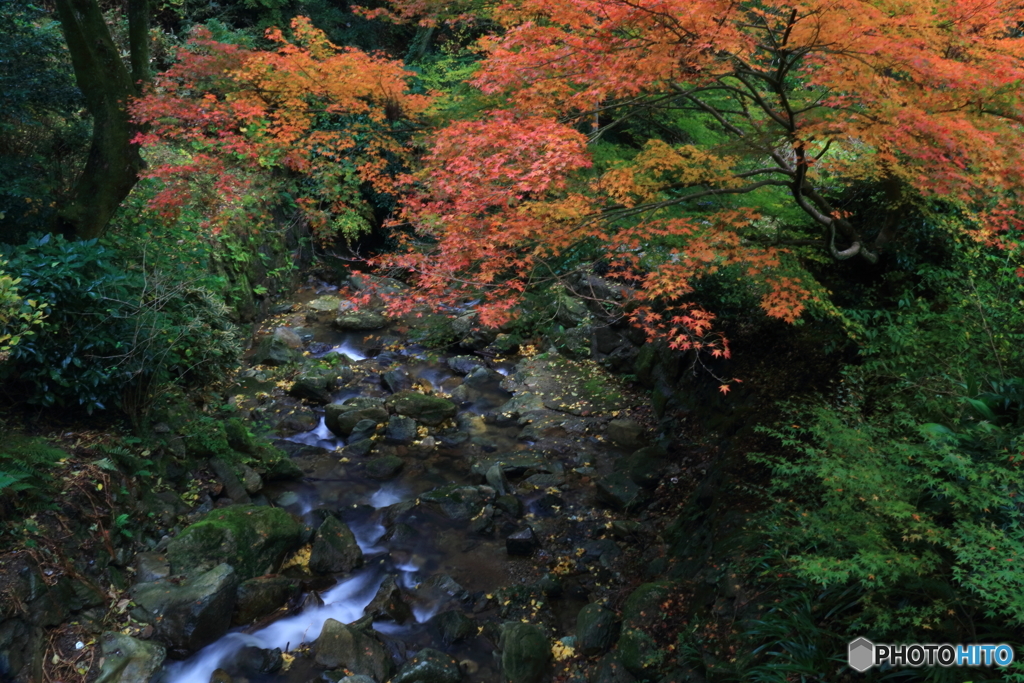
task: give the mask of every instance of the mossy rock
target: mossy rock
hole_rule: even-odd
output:
[[[622,612],[622,632],[617,645],[623,664],[632,674],[642,678],[662,665],[665,659],[664,651],[647,631],[650,626],[660,622],[661,605],[671,593],[672,583],[668,581],[644,583],[632,592],[623,605]]]
[[[302,469],[282,450],[271,444],[258,442],[256,454],[260,462],[261,473],[265,481],[288,480],[301,479],[304,475]]]
[[[236,451],[243,453],[252,455],[257,453],[257,442],[241,420],[237,418],[231,418],[223,421],[223,425],[228,446]]]
[[[224,422],[207,416],[201,416],[187,423],[182,430],[185,446],[190,456],[202,459],[214,457],[226,457],[230,462],[237,459],[229,443],[227,432]]]
[[[510,622],[502,625],[502,656],[501,661],[503,673],[510,683],[536,683],[544,676],[551,654],[550,646],[543,632],[538,626],[520,622]]]
[[[241,581],[275,571],[286,553],[299,547],[303,526],[283,509],[245,505],[238,505],[211,512],[199,521],[191,525],[171,541],[166,553],[174,573],[192,574],[225,562],[234,567]]]
[[[455,417],[457,413],[457,406],[447,399],[423,394],[413,391],[403,391],[392,396],[386,401],[386,405],[397,414],[410,417],[423,424],[431,426],[436,426],[447,420]]]

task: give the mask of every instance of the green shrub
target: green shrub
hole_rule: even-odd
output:
[[[161,271],[125,270],[119,265],[116,252],[93,241],[71,242],[48,234],[4,251],[10,273],[19,277],[22,295],[43,301],[46,318],[38,333],[20,342],[0,371],[4,380],[17,383],[26,401],[43,406],[81,406],[90,412],[116,405],[132,413],[142,408],[152,386],[168,382],[191,387],[204,386],[235,366],[241,349],[234,328],[227,322],[225,306],[205,289],[176,281]]]

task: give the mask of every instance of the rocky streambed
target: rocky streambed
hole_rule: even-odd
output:
[[[474,328],[470,313],[453,323],[462,345],[457,354],[432,352],[409,341],[418,319],[388,320],[381,312],[349,311],[343,293],[310,292],[272,319],[230,398],[239,415],[222,429],[235,451],[254,455],[239,463],[211,454],[210,467],[222,487],[198,497],[188,525],[132,559],[133,581],[121,609],[130,611],[132,628],[102,636],[99,681],[184,683],[343,680],[353,683],[536,682],[553,678],[626,683],[657,671],[667,657],[655,616],[674,595],[671,584],[659,581],[668,563],[656,511],[680,503],[672,492],[681,471],[643,425],[639,399],[596,365],[508,345]],[[248,433],[271,433],[285,457],[265,458]]]

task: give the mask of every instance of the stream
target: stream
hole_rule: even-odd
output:
[[[323,315],[308,314],[307,299],[297,312],[274,321],[277,326],[294,326],[310,359],[348,360],[354,377],[331,393],[332,403],[360,399],[384,399],[392,395],[381,376],[388,370],[402,370],[409,386],[425,394],[460,397],[456,418],[434,427],[419,426],[418,440],[404,445],[379,445],[370,456],[346,455],[347,440],[328,429],[322,406],[313,407],[293,399],[282,399],[291,410],[316,412],[318,425],[281,438],[276,442],[306,474],[301,480],[268,483],[260,493],[315,529],[329,514],[339,518],[351,529],[363,554],[363,567],[346,574],[317,578],[303,600],[304,605],[276,618],[236,629],[183,661],[166,663],[162,683],[290,682],[301,683],[318,679],[324,671],[302,648],[315,642],[328,618],[347,624],[359,621],[385,581],[393,580],[413,617],[402,622],[377,614],[371,626],[398,666],[425,646],[448,653],[458,662],[463,682],[497,683],[504,680],[496,647],[496,624],[522,617],[494,598],[501,588],[552,584],[558,588],[527,594],[524,612],[544,621],[555,638],[572,635],[577,611],[591,599],[595,577],[606,577],[618,552],[607,539],[595,539],[594,529],[610,526],[608,510],[594,503],[593,476],[611,471],[611,463],[625,451],[597,435],[610,416],[600,413],[546,411],[563,420],[559,429],[531,432],[520,421],[504,419],[499,410],[514,397],[506,380],[521,358],[476,358],[485,369],[468,378],[448,367],[449,355],[432,353],[391,331],[345,332],[331,328]],[[518,457],[526,465],[505,471],[523,512],[501,510],[495,505],[499,492],[484,484],[483,467],[493,459]],[[423,496],[451,484],[481,496],[476,514],[425,503]],[[253,672],[240,665],[241,654],[254,648],[294,653],[283,668],[272,673]],[[445,638],[434,617],[453,608],[469,617],[476,632],[455,642]],[[365,460],[380,454],[399,456],[403,465],[395,476],[383,480],[366,475]],[[509,555],[507,536],[532,529],[541,543],[529,556]],[[242,384],[250,395],[271,391],[274,383],[254,366]],[[572,578],[589,561],[597,571],[584,582]],[[299,567],[288,574],[310,580]]]

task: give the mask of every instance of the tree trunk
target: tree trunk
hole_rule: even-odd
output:
[[[134,80],[148,80],[148,1],[130,0],[129,11],[132,64],[137,79],[128,71],[114,44],[96,0],[55,0],[77,81],[93,120],[92,140],[85,166],[75,186],[71,202],[59,211],[57,230],[69,236],[90,240],[102,235],[119,205],[135,185],[142,162],[137,145],[132,143],[138,128],[130,120],[127,108],[130,98],[137,93]]]

